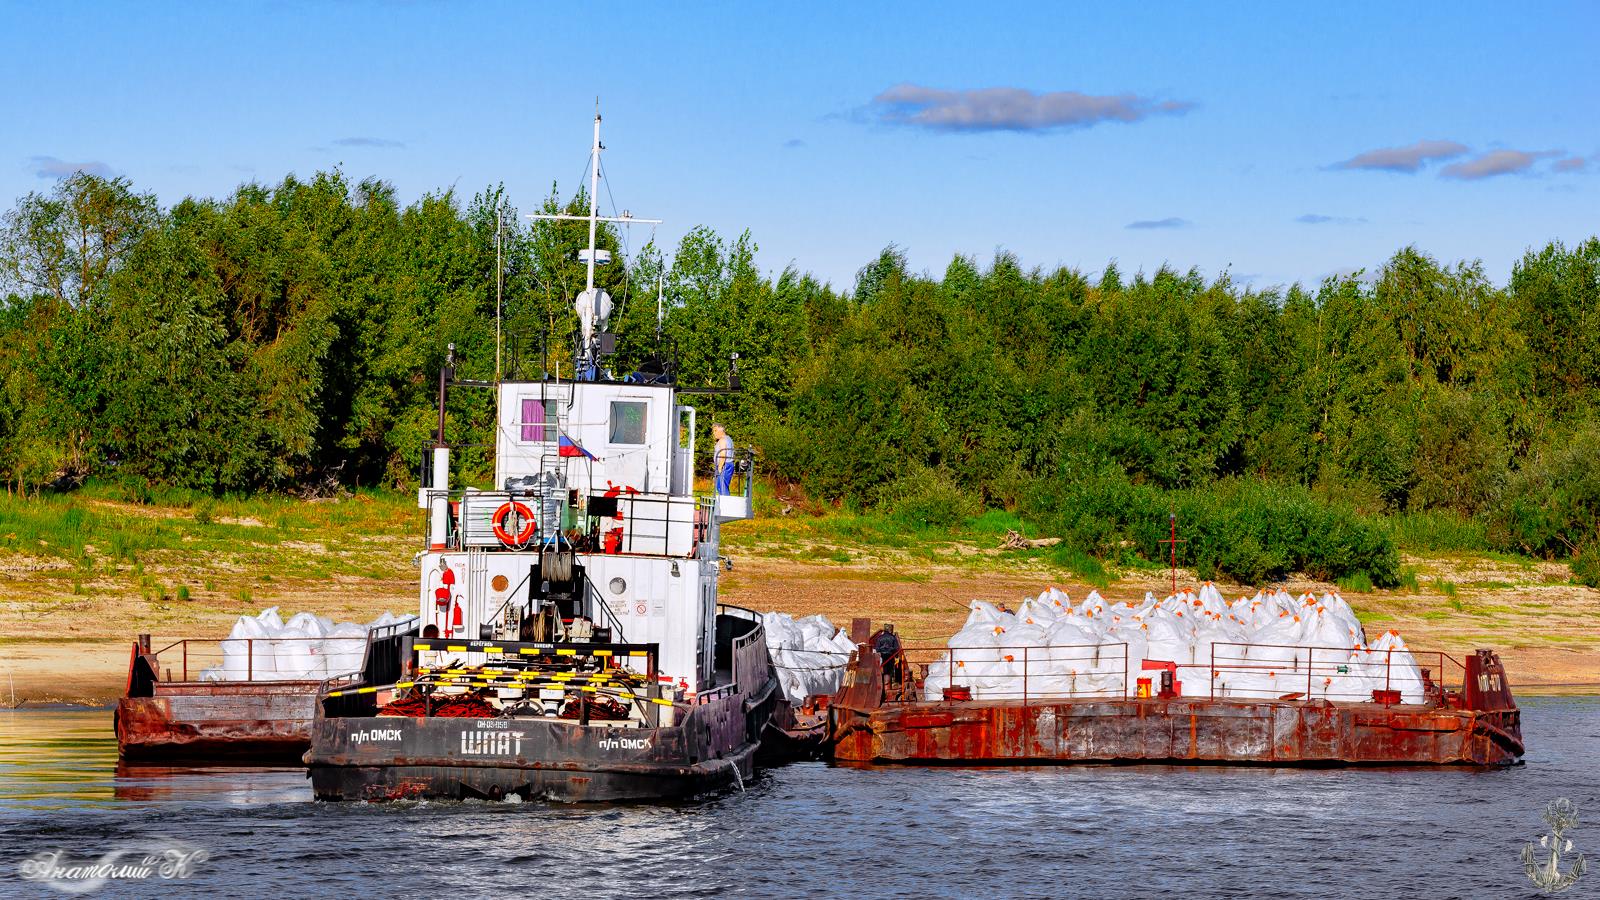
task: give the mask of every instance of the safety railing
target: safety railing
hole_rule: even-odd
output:
[[[227,682],[320,681],[330,676],[360,670],[363,664],[368,635],[346,637],[279,637],[257,638],[180,639],[145,654],[153,658],[159,679],[164,682],[214,681]]]
[[[1209,683],[1208,696],[1213,698],[1292,699],[1323,699],[1346,702],[1371,702],[1375,691],[1396,692],[1410,701],[1436,699],[1451,690],[1460,690],[1465,677],[1464,665],[1443,652],[1402,649],[1380,650],[1214,642],[1207,663],[1179,667],[1195,671]]]
[[[608,553],[659,555],[678,557],[692,557],[695,546],[704,539],[705,526],[698,514],[698,501],[691,497],[673,497],[669,495],[653,495],[647,496],[625,495],[618,498],[618,516],[615,524],[602,538],[602,549]]]
[[[1444,652],[1403,649],[1383,650],[1216,642],[1196,646],[1188,659],[1133,658],[1126,643],[1008,647],[985,646],[955,647],[907,645],[884,663],[889,698],[939,700],[948,688],[955,688],[954,696],[981,700],[1124,699],[1139,697],[1180,696],[1228,699],[1297,700],[1320,699],[1342,702],[1372,702],[1386,695],[1388,703],[1443,703],[1464,686],[1465,666]],[[892,690],[909,680],[915,691]]]
[[[559,539],[548,523],[559,520],[561,512],[547,508],[545,498],[537,492],[482,491],[466,493],[453,498],[447,492],[427,490],[422,543],[428,549],[454,551],[470,546],[488,549],[537,549]],[[715,497],[698,498],[663,495],[617,496],[617,516],[596,516],[603,522],[597,534],[576,539],[590,552],[666,556],[689,558],[710,538],[718,508]],[[493,530],[502,505],[511,505],[518,515],[505,514],[502,524],[509,532],[514,519],[520,532],[523,515],[545,522],[522,543],[508,543]],[[435,512],[443,512],[444,534],[434,533]],[[526,508],[526,515],[515,504]]]
[[[754,511],[753,499],[754,477],[754,452],[752,448],[734,449],[731,460],[719,464],[714,453],[713,472],[715,513],[718,519],[725,522],[752,518]]]
[[[900,659],[904,660],[903,671],[893,657],[885,663],[886,676],[890,681],[910,675],[918,679],[924,699],[938,700],[946,687],[968,690],[973,698],[1015,700],[1091,698],[1121,698],[1126,697],[1130,662],[1126,643],[1107,643],[1094,645],[1001,647],[990,646],[956,647],[902,646]]]

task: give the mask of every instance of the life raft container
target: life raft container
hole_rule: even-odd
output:
[[[511,501],[501,505],[494,513],[491,522],[495,536],[507,547],[521,547],[527,544],[537,531],[537,523],[530,507],[520,501]],[[505,522],[514,509],[522,524],[520,530],[514,535],[506,529]]]

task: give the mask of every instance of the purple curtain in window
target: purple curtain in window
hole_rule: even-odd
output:
[[[543,404],[537,399],[522,399],[521,404],[521,440],[525,442],[533,442],[541,439],[542,426],[545,422]]]

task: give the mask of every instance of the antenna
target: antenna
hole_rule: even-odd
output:
[[[664,285],[663,273],[658,272],[658,311],[656,327],[656,336],[658,344],[662,333],[664,322]]]
[[[598,376],[600,352],[597,325],[603,326],[611,311],[610,294],[595,287],[595,268],[597,263],[610,261],[609,251],[600,251],[596,245],[599,222],[623,224],[660,224],[662,220],[634,218],[628,210],[616,217],[598,216],[598,183],[600,176],[600,154],[605,149],[600,138],[601,117],[597,97],[590,162],[591,176],[589,213],[585,216],[561,214],[532,214],[527,217],[535,220],[585,221],[590,225],[587,251],[580,251],[579,258],[586,262],[586,288],[573,303],[580,325],[580,340],[575,359],[576,377],[593,380]]]

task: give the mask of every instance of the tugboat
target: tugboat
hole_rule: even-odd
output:
[[[752,515],[750,451],[733,450],[736,483],[713,497],[694,495],[696,410],[681,404],[672,361],[661,359],[620,380],[604,368],[616,341],[606,329],[612,299],[595,285],[595,267],[610,260],[595,244],[599,223],[653,223],[658,220],[599,216],[597,207],[601,119],[595,115],[589,215],[532,217],[588,221],[587,285],[574,302],[579,321],[572,379],[542,371],[536,379],[455,380],[453,350],[439,376],[439,431],[418,506],[427,513],[427,548],[418,554],[421,633],[400,640],[396,679],[378,684],[358,675],[331,679],[320,688],[307,763],[315,797],[324,800],[535,798],[569,802],[683,798],[740,785],[752,775],[761,737],[782,698],[758,614],[717,604],[720,525]],[[452,384],[491,388],[498,394],[494,490],[450,490],[444,400]]]

